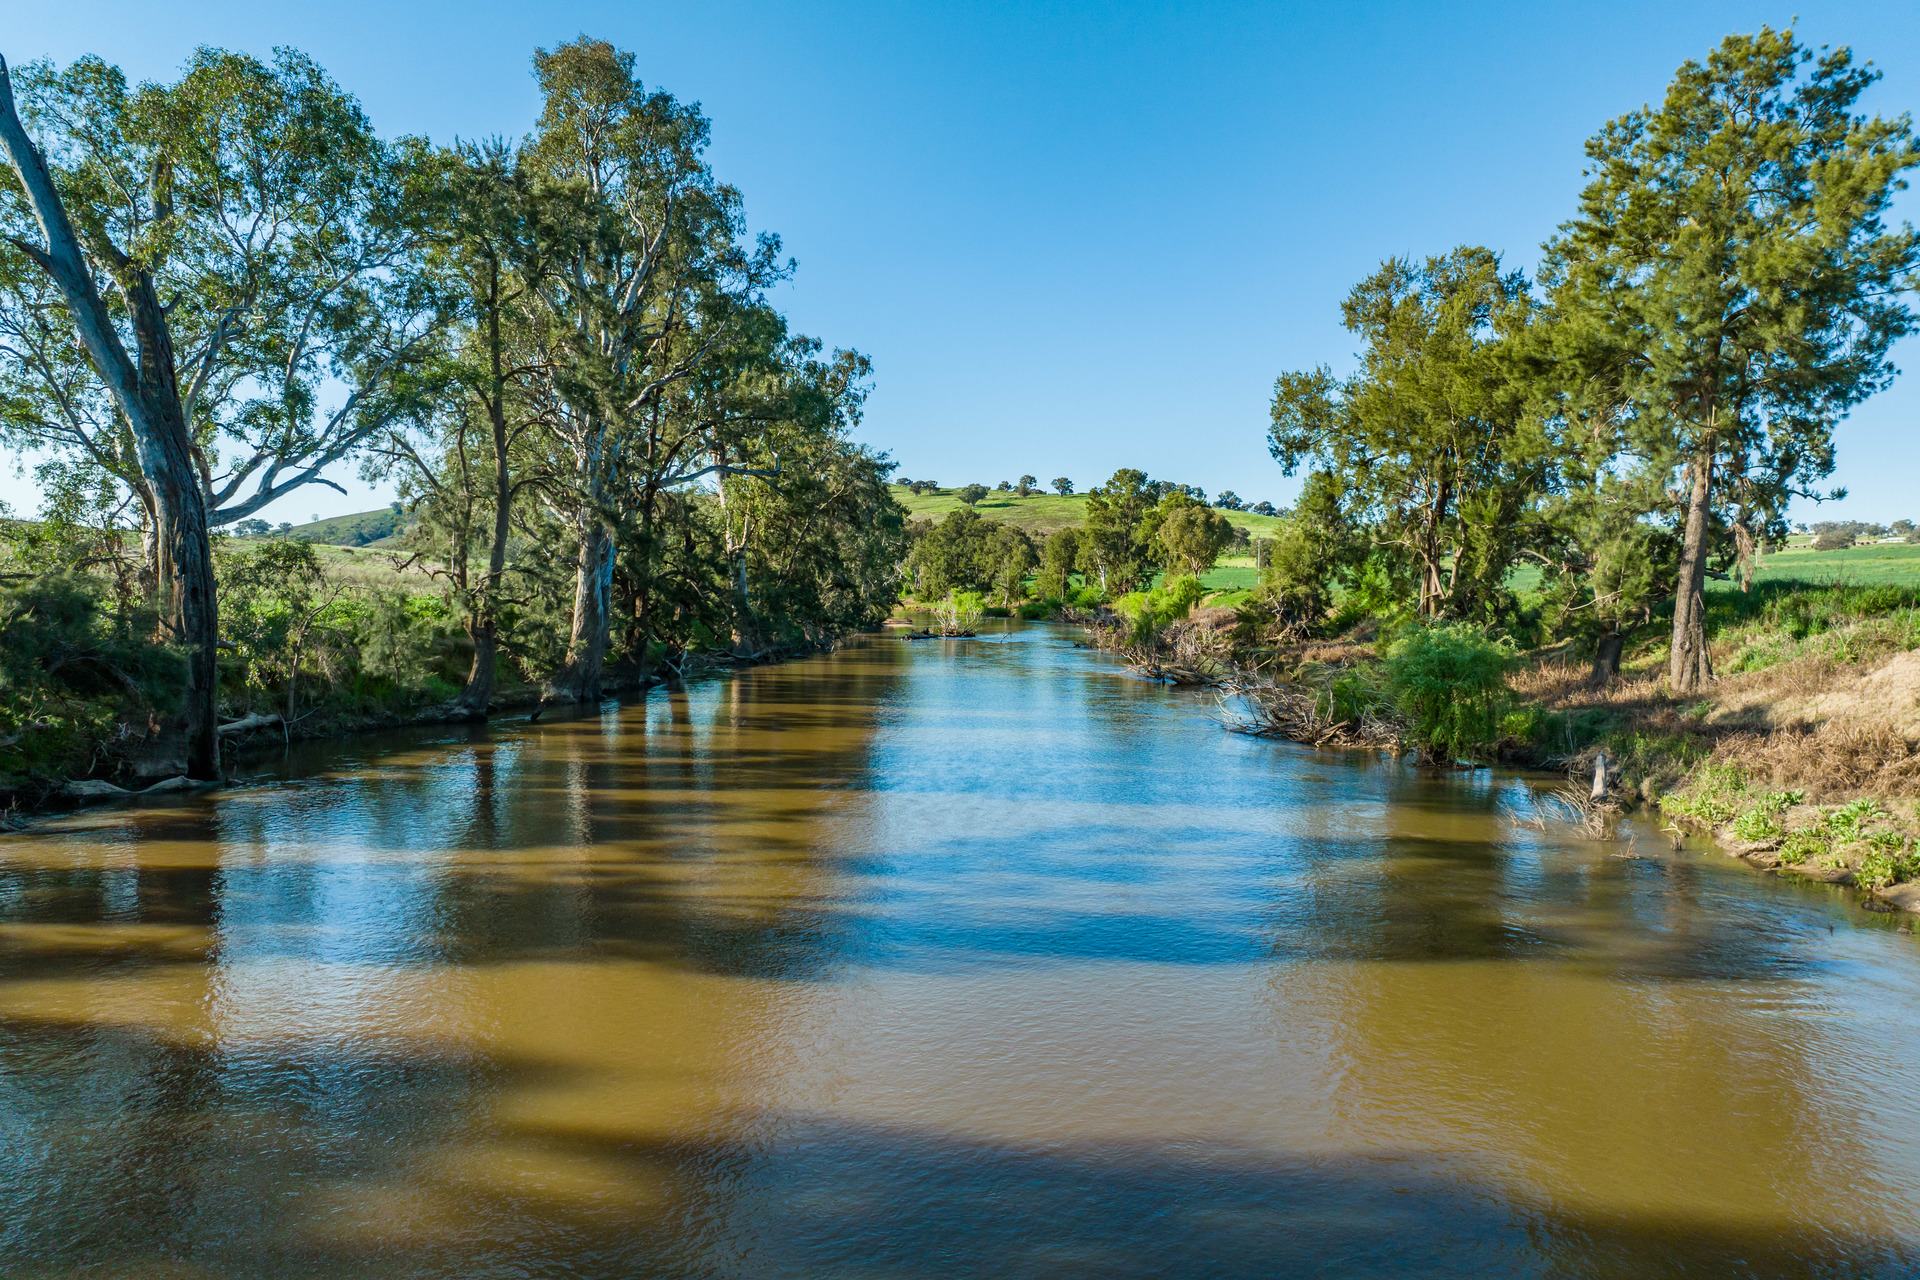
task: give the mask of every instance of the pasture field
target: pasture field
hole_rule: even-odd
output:
[[[1078,494],[1063,497],[1052,493],[1035,493],[1022,499],[1009,492],[995,491],[977,503],[975,509],[983,518],[1018,527],[1032,535],[1045,535],[1061,528],[1086,523],[1086,495]],[[963,506],[953,489],[914,495],[904,485],[892,485],[893,496],[909,513],[910,520],[938,520]],[[1246,512],[1221,511],[1228,521],[1255,536],[1269,534],[1279,523],[1279,519]]]

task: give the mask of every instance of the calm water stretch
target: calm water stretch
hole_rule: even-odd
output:
[[[1701,851],[1672,852],[1651,825],[1613,845],[1522,824],[1526,784],[1488,772],[1437,777],[1385,760],[1324,755],[1221,731],[1209,697],[1143,683],[1047,625],[961,643],[863,638],[836,655],[699,681],[578,720],[367,739],[301,749],[251,782],[199,798],[81,815],[0,843],[0,1267],[8,1277],[449,1276],[1909,1276],[1920,1272],[1920,944],[1836,891],[1778,882]]]

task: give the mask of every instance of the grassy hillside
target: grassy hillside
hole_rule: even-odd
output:
[[[294,526],[282,536],[336,546],[354,546],[385,545],[402,532],[410,521],[409,517],[396,513],[388,506],[376,510],[340,516]]]
[[[1066,526],[1084,524],[1086,517],[1086,498],[1083,493],[1064,497],[1049,493],[1020,498],[1009,492],[996,491],[980,501],[975,509],[982,517],[1018,527],[1032,534],[1045,534]],[[915,496],[903,485],[893,485],[893,495],[909,512],[912,519],[938,520],[963,506],[954,490],[942,490]],[[1232,523],[1256,535],[1270,532],[1278,522],[1277,518],[1243,512],[1223,511],[1223,515]]]

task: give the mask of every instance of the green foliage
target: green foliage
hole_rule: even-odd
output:
[[[1090,490],[1086,500],[1087,519],[1080,545],[1078,567],[1090,579],[1098,579],[1103,591],[1125,593],[1133,590],[1155,562],[1150,540],[1153,530],[1146,517],[1159,500],[1143,471],[1122,467],[1103,485]]]
[[[1861,798],[1853,801],[1825,814],[1821,825],[1827,834],[1839,841],[1852,841],[1865,837],[1864,825],[1871,821],[1886,815],[1886,811],[1875,801],[1869,798]]]
[[[1720,826],[1733,820],[1748,804],[1749,780],[1744,770],[1732,765],[1703,765],[1695,771],[1685,787],[1669,796],[1664,804],[1675,812],[1710,826]]]
[[[1066,598],[1073,590],[1071,578],[1079,559],[1081,547],[1081,532],[1078,528],[1068,527],[1055,531],[1046,538],[1034,587],[1041,596],[1047,598]]]
[[[1310,630],[1322,624],[1331,607],[1336,582],[1343,576],[1350,576],[1363,551],[1343,508],[1336,478],[1330,472],[1316,471],[1308,477],[1292,515],[1282,523],[1276,535],[1262,546],[1266,559],[1260,578],[1262,593],[1270,601],[1279,621],[1289,629]]]
[[[1505,335],[1525,325],[1528,307],[1524,277],[1501,273],[1499,256],[1488,250],[1465,246],[1420,264],[1391,259],[1353,289],[1342,306],[1345,326],[1363,340],[1362,370],[1340,381],[1326,368],[1283,374],[1274,386],[1270,451],[1289,475],[1304,463],[1326,474],[1345,505],[1370,528],[1376,548],[1396,558],[1420,615],[1489,619],[1510,601],[1504,584],[1545,481],[1546,443],[1525,412],[1525,389],[1513,380],[1502,352]]]
[[[1377,717],[1396,708],[1396,691],[1391,676],[1379,669],[1361,666],[1342,669],[1327,685],[1326,692],[1328,718],[1335,722],[1359,723],[1370,717]]]
[[[985,615],[985,599],[978,592],[956,591],[934,606],[934,612],[940,621],[942,631],[947,634],[970,633]]]
[[[1108,594],[1096,583],[1089,583],[1072,590],[1067,597],[1066,603],[1072,608],[1090,612],[1097,609],[1108,602]]]
[[[923,600],[940,598],[953,590],[989,591],[1003,575],[1001,566],[1008,547],[1000,538],[1006,527],[966,509],[956,510],[936,525],[915,525],[912,550],[907,562],[907,576],[916,596]]]
[[[1389,688],[1396,704],[1412,721],[1411,735],[1415,741],[1452,759],[1465,759],[1491,746],[1499,738],[1508,692],[1505,677],[1514,660],[1512,645],[1489,638],[1482,629],[1466,623],[1414,626],[1389,648],[1384,664]]]
[[[1781,862],[1787,865],[1800,865],[1810,860],[1823,861],[1831,856],[1831,844],[1816,831],[1801,829],[1788,834],[1780,847],[1779,854]]]
[[[1149,645],[1158,633],[1173,622],[1186,617],[1196,603],[1205,596],[1206,591],[1196,575],[1186,574],[1172,577],[1148,591],[1128,593],[1113,602],[1114,611],[1130,623],[1130,642],[1136,645]]]
[[[1152,538],[1161,559],[1170,569],[1197,576],[1210,570],[1234,538],[1234,526],[1221,514],[1181,493],[1173,493],[1162,499],[1156,511],[1157,518]]]
[[[1702,672],[1697,603],[1709,557],[1746,572],[1757,540],[1783,538],[1786,502],[1833,472],[1833,428],[1850,408],[1889,383],[1889,348],[1913,326],[1903,283],[1920,260],[1920,237],[1884,222],[1904,171],[1920,162],[1908,119],[1858,116],[1853,110],[1879,73],[1853,63],[1849,50],[1809,50],[1789,31],[1729,35],[1703,63],[1683,63],[1662,101],[1612,121],[1588,143],[1589,177],[1577,215],[1548,246],[1541,271],[1553,314],[1538,367],[1567,389],[1556,412],[1566,452],[1582,456],[1586,480],[1606,470],[1638,481],[1617,515],[1683,526],[1690,551],[1674,617],[1671,678],[1678,689],[1691,689]],[[1672,494],[1693,494],[1678,511]]]
[[[175,649],[152,641],[155,617],[145,609],[116,610],[110,590],[98,577],[66,570],[0,585],[0,778],[88,771],[111,749],[117,723],[128,718],[166,717],[172,713],[185,685],[185,662]]]
[[[1870,890],[1920,877],[1920,853],[1912,839],[1890,830],[1870,836],[1868,850],[1855,874],[1856,882]]]
[[[1750,842],[1761,842],[1779,838],[1783,833],[1783,828],[1773,811],[1763,806],[1756,806],[1741,813],[1732,824],[1733,833],[1741,839]]]

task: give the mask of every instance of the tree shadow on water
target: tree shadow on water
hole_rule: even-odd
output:
[[[0,1079],[11,1105],[0,1182],[12,1212],[0,1230],[0,1270],[11,1276],[175,1274],[216,1277],[882,1277],[1549,1277],[1889,1277],[1915,1274],[1920,1250],[1891,1234],[1788,1221],[1743,1225],[1688,1214],[1602,1213],[1530,1202],[1462,1170],[1460,1158],[1411,1151],[1370,1156],[1290,1154],[1197,1140],[1042,1139],[1006,1142],[923,1126],[768,1113],[681,1117],[670,1135],[631,1133],[576,1108],[524,1111],[513,1100],[554,1096],[582,1083],[553,1063],[345,1044],[254,1045],[240,1052],[166,1042],[122,1029],[17,1020],[6,1025]]]

